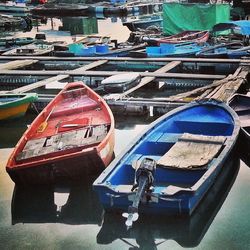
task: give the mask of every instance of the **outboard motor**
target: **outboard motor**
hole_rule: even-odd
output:
[[[129,206],[128,211],[128,213],[124,213],[121,215],[127,219],[125,223],[128,229],[132,226],[133,222],[137,220],[139,216],[138,214],[138,210],[139,204],[145,192],[148,192],[154,181],[154,175],[156,167],[156,161],[150,158],[144,158],[141,163],[139,167],[136,171],[135,174],[135,183],[133,186],[131,191],[138,187],[132,206]]]

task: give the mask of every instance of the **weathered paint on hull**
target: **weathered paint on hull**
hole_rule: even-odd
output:
[[[20,106],[6,108],[0,109],[0,120],[11,119],[19,117],[24,115],[26,112],[28,108],[30,103],[24,103],[26,104],[18,105]]]

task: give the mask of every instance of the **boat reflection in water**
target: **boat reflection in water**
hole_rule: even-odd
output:
[[[100,224],[102,217],[102,208],[95,193],[92,189],[92,182],[84,182],[80,185],[74,186],[54,187],[50,186],[28,187],[15,186],[12,199],[12,224],[21,223],[60,223],[76,225],[83,224]]]
[[[226,163],[228,165],[223,167],[223,171],[221,172],[213,185],[192,215],[193,216],[177,217],[159,217],[151,216],[143,217],[142,215],[132,228],[128,230],[124,222],[124,218],[119,215],[121,214],[115,214],[105,213],[102,226],[97,236],[97,244],[110,244],[115,240],[120,239],[132,247],[129,249],[156,249],[157,245],[159,245],[170,239],[174,240],[183,247],[193,247],[198,246],[221,207],[235,180],[238,173],[240,160],[237,156],[232,155]],[[131,239],[136,241],[137,246],[131,243]]]

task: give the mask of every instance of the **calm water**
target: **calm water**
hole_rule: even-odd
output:
[[[209,193],[195,212],[191,218],[185,217],[178,218],[168,217],[155,218],[141,217],[128,232],[124,224],[125,220],[118,214],[114,215],[104,214],[96,196],[92,190],[91,183],[82,183],[82,185],[69,187],[65,190],[59,189],[61,195],[58,200],[58,193],[54,194],[54,187],[31,188],[16,188],[4,169],[6,161],[11,149],[22,134],[26,127],[32,120],[34,116],[28,116],[19,120],[17,124],[1,124],[0,140],[2,149],[0,151],[1,160],[0,177],[0,249],[180,249],[184,247],[202,249],[250,249],[250,212],[249,208],[250,204],[249,194],[250,186],[250,168],[238,159],[232,159]],[[134,137],[147,126],[152,119],[127,117],[126,119],[116,117],[116,139],[115,154],[119,154],[124,147],[129,144]],[[61,212],[57,217],[57,208],[59,204],[63,205]]]
[[[83,183],[79,186],[69,187],[65,190],[60,189],[58,193],[54,194],[54,187],[32,188],[16,188],[5,171],[5,163],[11,150],[35,116],[29,115],[17,121],[0,124],[0,234],[0,249],[106,249],[180,249],[184,248],[209,249],[250,249],[250,200],[249,196],[250,184],[250,168],[238,159],[232,159],[218,180],[192,216],[188,218],[163,217],[159,218],[153,217],[141,217],[128,232],[124,225],[125,220],[119,215],[104,214],[96,196],[92,190],[91,183]],[[116,135],[115,155],[119,154],[128,143],[153,120],[148,118],[132,117],[120,118],[116,117]],[[126,40],[129,33],[126,28],[109,20],[99,20],[99,33],[115,36],[122,40]],[[57,28],[60,24],[60,20],[56,20],[54,24],[55,31],[51,30],[51,24],[39,27],[39,31],[45,32],[49,38],[58,40],[62,38],[72,39],[67,32],[60,33],[60,37],[58,38],[58,33]],[[57,205],[63,205],[61,212],[57,217]],[[26,33],[27,36],[36,34],[36,28],[30,33]],[[15,36],[22,36],[20,32]]]

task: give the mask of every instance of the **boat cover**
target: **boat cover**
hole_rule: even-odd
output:
[[[140,74],[135,72],[131,72],[129,73],[123,73],[111,76],[101,81],[101,84],[114,84],[129,83],[133,82],[138,79],[139,76],[140,78]]]
[[[243,35],[250,35],[250,21],[246,20],[241,20],[237,21],[234,21],[219,23],[213,26],[213,32],[222,31],[224,31],[229,29],[233,29],[237,32],[235,33],[239,33]]]
[[[227,22],[230,20],[230,4],[200,4],[194,3],[196,4],[187,3],[183,4],[177,3],[163,3],[163,32],[167,35],[171,35],[179,33],[183,31],[190,30],[212,30],[213,26],[218,23]]]
[[[158,160],[157,164],[163,167],[177,168],[182,169],[194,169],[207,168],[209,162],[214,158],[221,148],[226,138],[223,136],[209,136],[199,135],[184,133],[172,147],[169,151]]]

